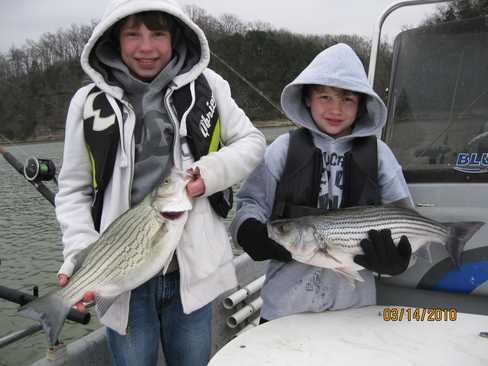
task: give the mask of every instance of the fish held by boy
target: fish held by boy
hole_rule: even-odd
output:
[[[361,240],[367,239],[369,230],[380,230],[387,229],[391,230],[392,239],[397,245],[403,235],[407,236],[414,253],[420,248],[427,244],[438,243],[444,246],[457,266],[461,263],[462,252],[467,241],[483,226],[485,222],[440,223],[421,215],[413,209],[387,206],[368,206],[354,207],[329,211],[321,215],[303,217],[295,219],[278,220],[268,224],[268,236],[291,252],[293,259],[310,265],[332,269],[348,278],[360,281],[364,280],[357,271],[365,269],[353,260],[354,256],[364,254],[360,244]]]
[[[144,283],[162,271],[167,269],[180,238],[192,205],[186,191],[186,184],[191,178],[187,173],[174,169],[169,176],[163,179],[162,183],[139,204],[128,210],[110,225],[93,244],[79,254],[84,259],[82,265],[74,274],[66,286],[31,302],[20,308],[18,312],[21,316],[40,321],[48,337],[49,342],[52,347],[57,340],[65,319],[71,307],[82,299],[85,292],[95,292],[98,316],[101,317],[120,294],[135,288]]]

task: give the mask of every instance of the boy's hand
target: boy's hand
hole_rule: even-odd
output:
[[[84,304],[95,300],[95,292],[91,291],[90,291],[86,293],[85,293],[82,300],[74,305],[75,308],[79,311],[84,313],[87,312],[86,305]],[[60,287],[62,287],[66,286],[70,279],[67,275],[63,274],[59,274],[58,277],[58,283]]]
[[[200,196],[205,193],[205,184],[200,174],[199,168],[197,167],[195,168],[191,168],[187,170],[187,172],[190,176],[191,177],[191,181],[187,184],[186,189],[189,197],[191,198]]]
[[[69,277],[67,275],[63,274],[59,274],[58,277],[58,283],[60,287],[64,287],[69,281]]]
[[[395,245],[391,236],[391,230],[385,229],[380,231],[372,230],[368,233],[369,239],[363,239],[360,244],[364,252],[364,255],[355,255],[354,262],[373,272],[380,274],[397,275],[402,273],[407,269],[410,259],[412,249],[407,237],[403,235],[399,242],[398,246]]]
[[[288,262],[292,260],[291,253],[285,248],[269,238],[266,225],[255,219],[251,218],[244,221],[238,229],[237,238],[239,245],[256,261],[260,261],[269,259],[273,259],[284,262]]]

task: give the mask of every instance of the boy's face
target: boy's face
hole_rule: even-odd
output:
[[[152,80],[168,63],[172,57],[172,42],[171,35],[169,30],[150,30],[142,23],[135,25],[131,16],[121,28],[120,35],[120,47],[121,57],[123,61],[134,75],[142,80]]]
[[[350,134],[352,130],[352,126],[357,116],[359,101],[359,96],[347,90],[326,86],[320,86],[311,89],[309,97],[306,100],[306,104],[310,109],[313,120],[319,129],[332,137],[336,138]]]

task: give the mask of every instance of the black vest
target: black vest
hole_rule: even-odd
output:
[[[107,99],[105,93],[95,86],[88,93],[83,112],[83,125],[85,141],[91,164],[92,184],[94,194],[91,211],[95,229],[99,232],[103,203],[103,198],[105,190],[112,175],[120,138],[119,129],[115,113]],[[112,118],[114,123],[102,130],[94,131],[94,123],[101,118]],[[119,109],[122,110],[122,104],[118,103]]]
[[[310,131],[304,128],[300,128],[290,132],[290,137],[285,167],[276,191],[275,200],[271,220],[321,214],[324,213],[324,209],[317,208],[318,197],[320,192],[320,184],[323,166],[322,151],[313,144],[313,139]],[[360,205],[376,205],[381,203],[381,198],[378,183],[377,141],[375,136],[354,138],[352,149],[345,154],[343,168],[343,193],[341,206],[342,208]]]
[[[103,194],[111,178],[113,172],[118,144],[120,138],[118,125],[116,122],[102,131],[93,131],[94,118],[111,116],[115,119],[115,113],[103,91],[94,98],[89,98],[92,94],[100,92],[99,88],[95,87],[88,93],[87,100],[93,101],[92,105],[85,104],[84,110],[95,111],[95,113],[84,114],[84,130],[85,140],[89,154],[92,170],[94,197],[91,211],[96,230],[99,231],[103,204]],[[187,130],[187,141],[194,159],[197,160],[211,152],[219,150],[222,146],[220,139],[220,121],[215,99],[208,82],[201,74],[195,81],[195,103],[186,118]],[[208,197],[211,205],[215,212],[225,218],[232,206],[233,200],[232,188],[230,187],[224,191],[218,192]],[[179,121],[191,105],[192,99],[189,83],[181,88],[173,92],[172,100]],[[122,105],[118,103],[120,111],[122,111]]]
[[[198,160],[203,156],[219,150],[222,146],[220,136],[221,123],[218,112],[216,102],[209,84],[204,76],[200,75],[194,82],[195,94],[195,103],[186,118],[187,136],[187,141],[194,159]],[[233,195],[232,186],[224,190],[213,194],[208,197],[210,203],[215,212],[220,216],[226,218],[233,204]],[[192,99],[190,87],[186,86],[174,91],[173,96],[173,104],[180,121],[191,104]]]

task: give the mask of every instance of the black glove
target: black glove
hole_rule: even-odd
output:
[[[354,262],[373,272],[380,274],[397,275],[402,273],[407,269],[411,255],[411,246],[406,236],[402,236],[397,247],[395,245],[391,236],[391,230],[385,229],[380,231],[372,230],[368,232],[369,239],[363,239],[360,243],[365,255],[355,255]]]
[[[268,237],[267,226],[256,219],[251,218],[244,221],[240,226],[237,233],[237,239],[239,244],[250,256],[250,257],[256,261],[260,261],[269,259],[273,259],[284,262],[288,262],[292,259],[291,254],[289,251]]]

